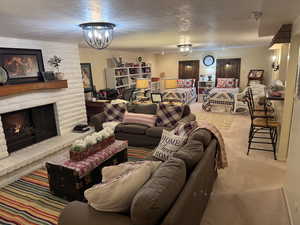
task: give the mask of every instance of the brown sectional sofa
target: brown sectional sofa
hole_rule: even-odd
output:
[[[120,140],[128,140],[130,146],[143,147],[148,147],[152,148],[158,146],[164,127],[155,127],[149,128],[148,126],[140,124],[131,124],[121,123],[116,127],[115,132],[116,138]],[[128,111],[134,113],[152,114],[156,114],[157,106],[156,104],[132,104],[127,107]],[[99,131],[103,129],[102,125],[105,121],[105,117],[104,112],[96,115],[91,118],[91,122],[95,127],[96,131]],[[183,114],[182,119],[178,122],[188,122],[193,121],[197,118],[192,114],[188,105],[185,105]]]
[[[161,164],[161,165],[150,179],[137,194],[134,199],[131,208],[131,212],[125,214],[101,212],[95,210],[86,203],[76,201],[68,204],[59,217],[59,225],[82,225],[86,224],[91,225],[145,225],[150,224],[149,219],[152,225],[154,220],[156,225],[199,225],[205,209],[217,175],[216,164],[216,152],[218,148],[217,141],[210,132],[204,129],[199,129],[190,136],[186,145],[175,154],[173,158]],[[180,190],[176,195],[174,199],[170,203],[170,195],[174,194],[173,189],[170,183],[165,182],[165,176],[172,180],[177,180],[180,175],[178,172],[172,173],[168,164],[174,165],[174,161],[178,161],[185,166],[184,169],[184,181]],[[147,200],[147,193],[150,198],[144,203],[135,199],[144,196]],[[153,219],[161,210],[165,210],[159,219]],[[155,184],[158,184],[158,190],[155,192],[151,192],[151,188],[155,188]],[[158,182],[157,180],[161,175],[162,179]],[[137,203],[138,210],[135,208]],[[161,195],[158,193],[164,193]]]

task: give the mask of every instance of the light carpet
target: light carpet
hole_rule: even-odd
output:
[[[214,113],[204,112],[200,104],[193,104],[191,107],[192,112],[204,120],[205,116],[212,123],[219,128],[224,138],[229,165],[229,167],[223,170],[219,170],[219,175],[215,183],[214,188],[202,221],[200,225],[290,225],[287,210],[281,190],[284,183],[286,171],[286,163],[273,160],[273,152],[251,151],[249,156],[246,155],[247,149],[248,135],[250,124],[250,119],[248,115],[236,115],[229,113]],[[231,122],[222,122],[227,119]]]

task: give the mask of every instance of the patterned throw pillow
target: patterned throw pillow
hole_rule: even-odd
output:
[[[123,121],[124,115],[126,111],[126,104],[105,104],[104,111],[105,116],[106,114],[106,121]]]
[[[178,79],[177,82],[177,88],[184,88],[185,86],[185,80],[183,79]]]
[[[157,116],[155,115],[146,114],[134,113],[130,113],[126,112],[124,118],[123,122],[126,123],[136,123],[146,125],[150,127],[154,127],[156,122]]]
[[[161,103],[158,105],[157,114],[156,126],[164,127],[168,127],[173,128],[182,117],[183,113],[184,106],[174,105]]]
[[[184,83],[185,83],[184,87],[187,88],[192,88],[194,83],[193,79],[186,79]]]
[[[233,78],[218,78],[217,81],[217,88],[234,88],[235,86],[235,79]]]
[[[175,135],[182,136],[188,136],[192,131],[198,127],[198,125],[197,121],[190,121],[192,122],[184,123],[179,123],[173,131]]]
[[[159,145],[156,148],[153,154],[154,157],[163,161],[165,161],[168,159],[184,145],[187,139],[187,137],[179,136],[174,134],[173,131],[171,131],[163,130],[163,131]]]
[[[226,82],[225,78],[217,78],[217,88],[226,88]]]

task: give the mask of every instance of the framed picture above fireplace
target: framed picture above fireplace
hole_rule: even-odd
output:
[[[43,80],[41,73],[45,71],[43,61],[42,54],[42,50],[32,49],[27,49],[5,48],[0,48],[0,65],[7,71],[8,75],[8,84],[28,83],[31,82],[38,82]]]

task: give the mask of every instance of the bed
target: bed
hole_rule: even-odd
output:
[[[205,111],[210,111],[212,110],[212,106],[216,105],[225,107],[226,111],[229,109],[231,112],[235,112],[236,105],[237,101],[237,97],[236,97],[240,91],[240,90],[239,86],[238,88],[239,80],[235,78],[218,78],[217,81],[217,87],[213,88],[209,90],[208,94],[205,98],[202,107]]]
[[[166,101],[174,101],[181,102],[185,104],[189,104],[197,101],[197,92],[196,87],[191,87],[193,88],[180,88],[168,89],[163,92],[163,100]]]

